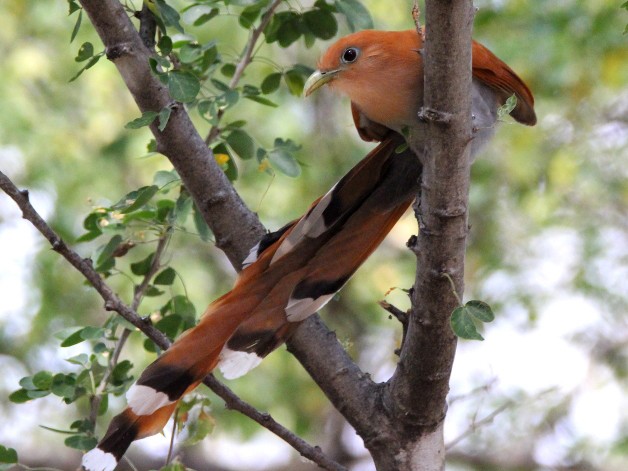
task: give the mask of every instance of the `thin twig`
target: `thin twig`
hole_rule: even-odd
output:
[[[68,247],[65,243],[49,226],[30,203],[27,190],[20,191],[8,177],[0,171],[0,188],[10,197],[14,200],[22,212],[22,217],[30,222],[49,242],[54,250],[60,254],[88,280],[104,300],[106,310],[118,312],[121,316],[139,329],[158,346],[165,350],[170,346],[170,342],[165,335],[148,322],[144,320],[132,309],[119,298],[94,269],[90,259],[85,259]],[[203,381],[211,390],[224,400],[228,408],[236,410],[260,424],[295,448],[301,455],[313,461],[321,467],[331,471],[346,471],[346,468],[327,457],[318,446],[312,446],[274,420],[269,414],[259,412],[252,406],[241,399],[227,387],[219,382],[211,373]]]
[[[233,89],[237,86],[245,69],[251,62],[256,44],[260,36],[269,23],[277,7],[281,4],[283,0],[274,0],[262,17],[259,25],[251,31],[251,35],[240,60],[237,65],[233,76],[229,84],[229,88]]]
[[[395,349],[394,353],[399,356],[403,347],[406,337],[408,328],[409,320],[409,313],[405,312],[393,305],[384,300],[377,302],[382,308],[388,312],[398,320],[402,325],[402,338],[400,348]]]
[[[107,369],[98,387],[90,399],[90,412],[89,419],[92,424],[95,424],[99,407],[102,400],[102,396],[109,384],[123,348],[131,332],[129,328],[124,328],[118,340],[113,353],[109,360]],[[140,304],[153,277],[161,267],[161,258],[170,239],[171,231],[169,227],[160,237],[150,266],[141,283],[135,287],[133,300],[131,305],[131,309],[137,312]]]
[[[494,419],[500,414],[509,408],[513,406],[514,401],[509,401],[504,404],[496,409],[491,413],[479,421],[473,421],[465,432],[464,432],[447,444],[445,448],[448,451],[462,441],[474,433],[480,428],[493,422]]]
[[[262,17],[259,25],[251,31],[251,34],[240,59],[237,64],[233,75],[229,83],[229,88],[232,90],[236,88],[240,81],[246,68],[252,61],[256,45],[262,33],[272,19],[274,12],[283,0],[274,0]],[[212,126],[204,142],[209,146],[220,134],[221,128],[218,126],[224,112],[221,108],[217,113],[216,122]]]
[[[177,407],[173,420],[172,431],[170,439],[169,447],[167,456],[166,461],[166,465],[170,464],[173,455],[175,438],[177,429],[177,426],[179,410]]]

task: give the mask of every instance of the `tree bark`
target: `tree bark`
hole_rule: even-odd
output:
[[[447,408],[446,399],[456,346],[456,338],[450,327],[450,315],[462,299],[466,234],[468,230],[467,215],[470,172],[470,145],[472,138],[471,103],[471,35],[474,12],[471,0],[426,0],[426,40],[424,52],[424,106],[420,113],[424,123],[410,130],[409,146],[422,158],[423,172],[420,195],[416,206],[419,232],[413,249],[417,257],[417,274],[412,295],[412,307],[406,339],[402,348],[399,365],[383,392],[383,404],[395,423],[401,440],[392,463],[389,455],[384,463],[377,463],[377,470],[441,471],[445,465],[443,426]]]

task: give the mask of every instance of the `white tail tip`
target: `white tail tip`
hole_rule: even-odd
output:
[[[82,466],[88,471],[113,471],[118,464],[116,458],[111,453],[107,453],[98,448],[94,448],[83,456],[82,461]]]
[[[230,349],[225,346],[220,354],[218,366],[225,379],[234,379],[242,376],[255,367],[262,361],[262,358],[255,354],[241,351],[235,351]]]
[[[169,404],[173,403],[165,393],[156,391],[156,390],[149,386],[134,384],[126,393],[127,402],[133,413],[139,416],[148,415]]]

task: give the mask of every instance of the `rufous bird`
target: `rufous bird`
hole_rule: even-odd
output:
[[[161,431],[183,395],[192,390],[217,366],[228,380],[243,375],[284,342],[301,322],[326,304],[376,248],[413,201],[421,174],[421,164],[411,150],[401,150],[404,139],[398,132],[415,122],[423,100],[421,56],[421,40],[415,31],[392,32],[362,31],[343,38],[330,47],[319,62],[319,69],[306,82],[305,95],[326,84],[349,96],[357,130],[365,140],[383,141],[351,170],[326,194],[314,202],[301,218],[266,236],[252,249],[232,290],[215,301],[208,307],[198,325],[183,334],[175,343],[144,371],[127,393],[128,407],[113,419],[104,437],[95,448],[84,456],[82,464],[89,471],[112,471],[133,441]],[[510,68],[480,44],[473,42],[473,83],[486,90],[491,116],[513,94],[519,99],[511,115],[528,126],[534,124],[533,98],[528,88]]]

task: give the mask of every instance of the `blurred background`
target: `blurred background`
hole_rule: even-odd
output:
[[[539,125],[529,129],[507,121],[501,124],[493,142],[473,166],[465,299],[480,299],[490,304],[498,317],[483,330],[484,342],[460,341],[452,378],[446,434],[450,470],[627,470],[628,462],[628,35],[624,34],[628,17],[619,0],[476,0],[475,36],[520,74],[534,92]],[[166,157],[146,151],[151,137],[147,129],[127,130],[123,125],[140,115],[114,66],[104,59],[70,83],[82,65],[74,61],[79,44],[90,40],[98,53],[102,47],[86,17],[73,44],[68,44],[77,13],[69,18],[67,2],[6,0],[0,3],[0,105],[0,170],[30,192],[31,200],[42,216],[84,256],[91,256],[100,242],[74,243],[84,233],[83,220],[95,208],[113,204],[129,192],[153,182],[154,173],[171,169]],[[12,200],[0,195],[0,444],[17,449],[22,464],[76,470],[81,454],[63,445],[66,436],[42,427],[64,430],[88,412],[85,399],[67,405],[55,394],[17,405],[7,399],[22,378],[43,370],[72,373],[78,366],[65,360],[91,351],[88,341],[62,349],[56,333],[79,326],[100,325],[108,318],[101,301],[82,279],[21,216]],[[298,216],[373,146],[360,141],[353,128],[348,102],[326,90],[306,100],[291,94],[284,84],[267,97],[281,106],[274,108],[247,100],[228,110],[228,120],[246,119],[248,132],[259,146],[270,148],[278,135],[302,146],[294,155],[302,169],[298,178],[264,171],[255,160],[233,160],[238,167],[237,190],[270,230]],[[413,284],[415,264],[404,243],[416,230],[416,221],[409,213],[322,315],[360,365],[378,381],[385,381],[394,370],[401,327],[375,303],[384,298],[404,310],[410,306],[404,290]],[[237,393],[355,471],[374,469],[361,443],[294,359],[282,347],[246,377],[228,383]],[[219,470],[286,470],[315,469],[278,438],[236,413],[225,410],[221,400],[210,394],[213,432],[196,446],[176,449],[191,468]],[[231,286],[236,274],[218,249],[201,239],[189,221],[183,221],[168,246],[166,259],[181,277],[167,289],[166,296],[186,295],[198,312]],[[242,81],[258,86],[265,76],[300,63],[312,68],[329,41],[318,41],[308,49],[301,39],[287,48],[264,43]],[[217,38],[217,49],[225,61],[235,61],[247,39],[247,31],[236,24],[243,2],[234,2],[201,28],[182,23],[204,40]],[[411,29],[410,1],[390,2],[364,0],[377,29]],[[169,434],[138,442],[128,455],[140,470],[161,466],[168,451]],[[132,360],[135,375],[155,356],[144,349],[142,336],[133,332],[121,358]],[[126,301],[131,298],[133,285],[123,266],[108,280]],[[141,241],[129,256],[130,263],[140,261],[155,247],[150,236],[134,234]],[[124,407],[122,398],[111,398],[108,412],[98,420],[97,432],[102,433],[110,416]],[[165,300],[156,295],[142,302],[140,314],[156,312]],[[344,17],[338,16],[338,36],[350,32]],[[202,136],[210,126],[192,112]],[[183,0],[168,2],[178,8],[191,5]],[[289,8],[309,7],[313,2],[304,1]]]

